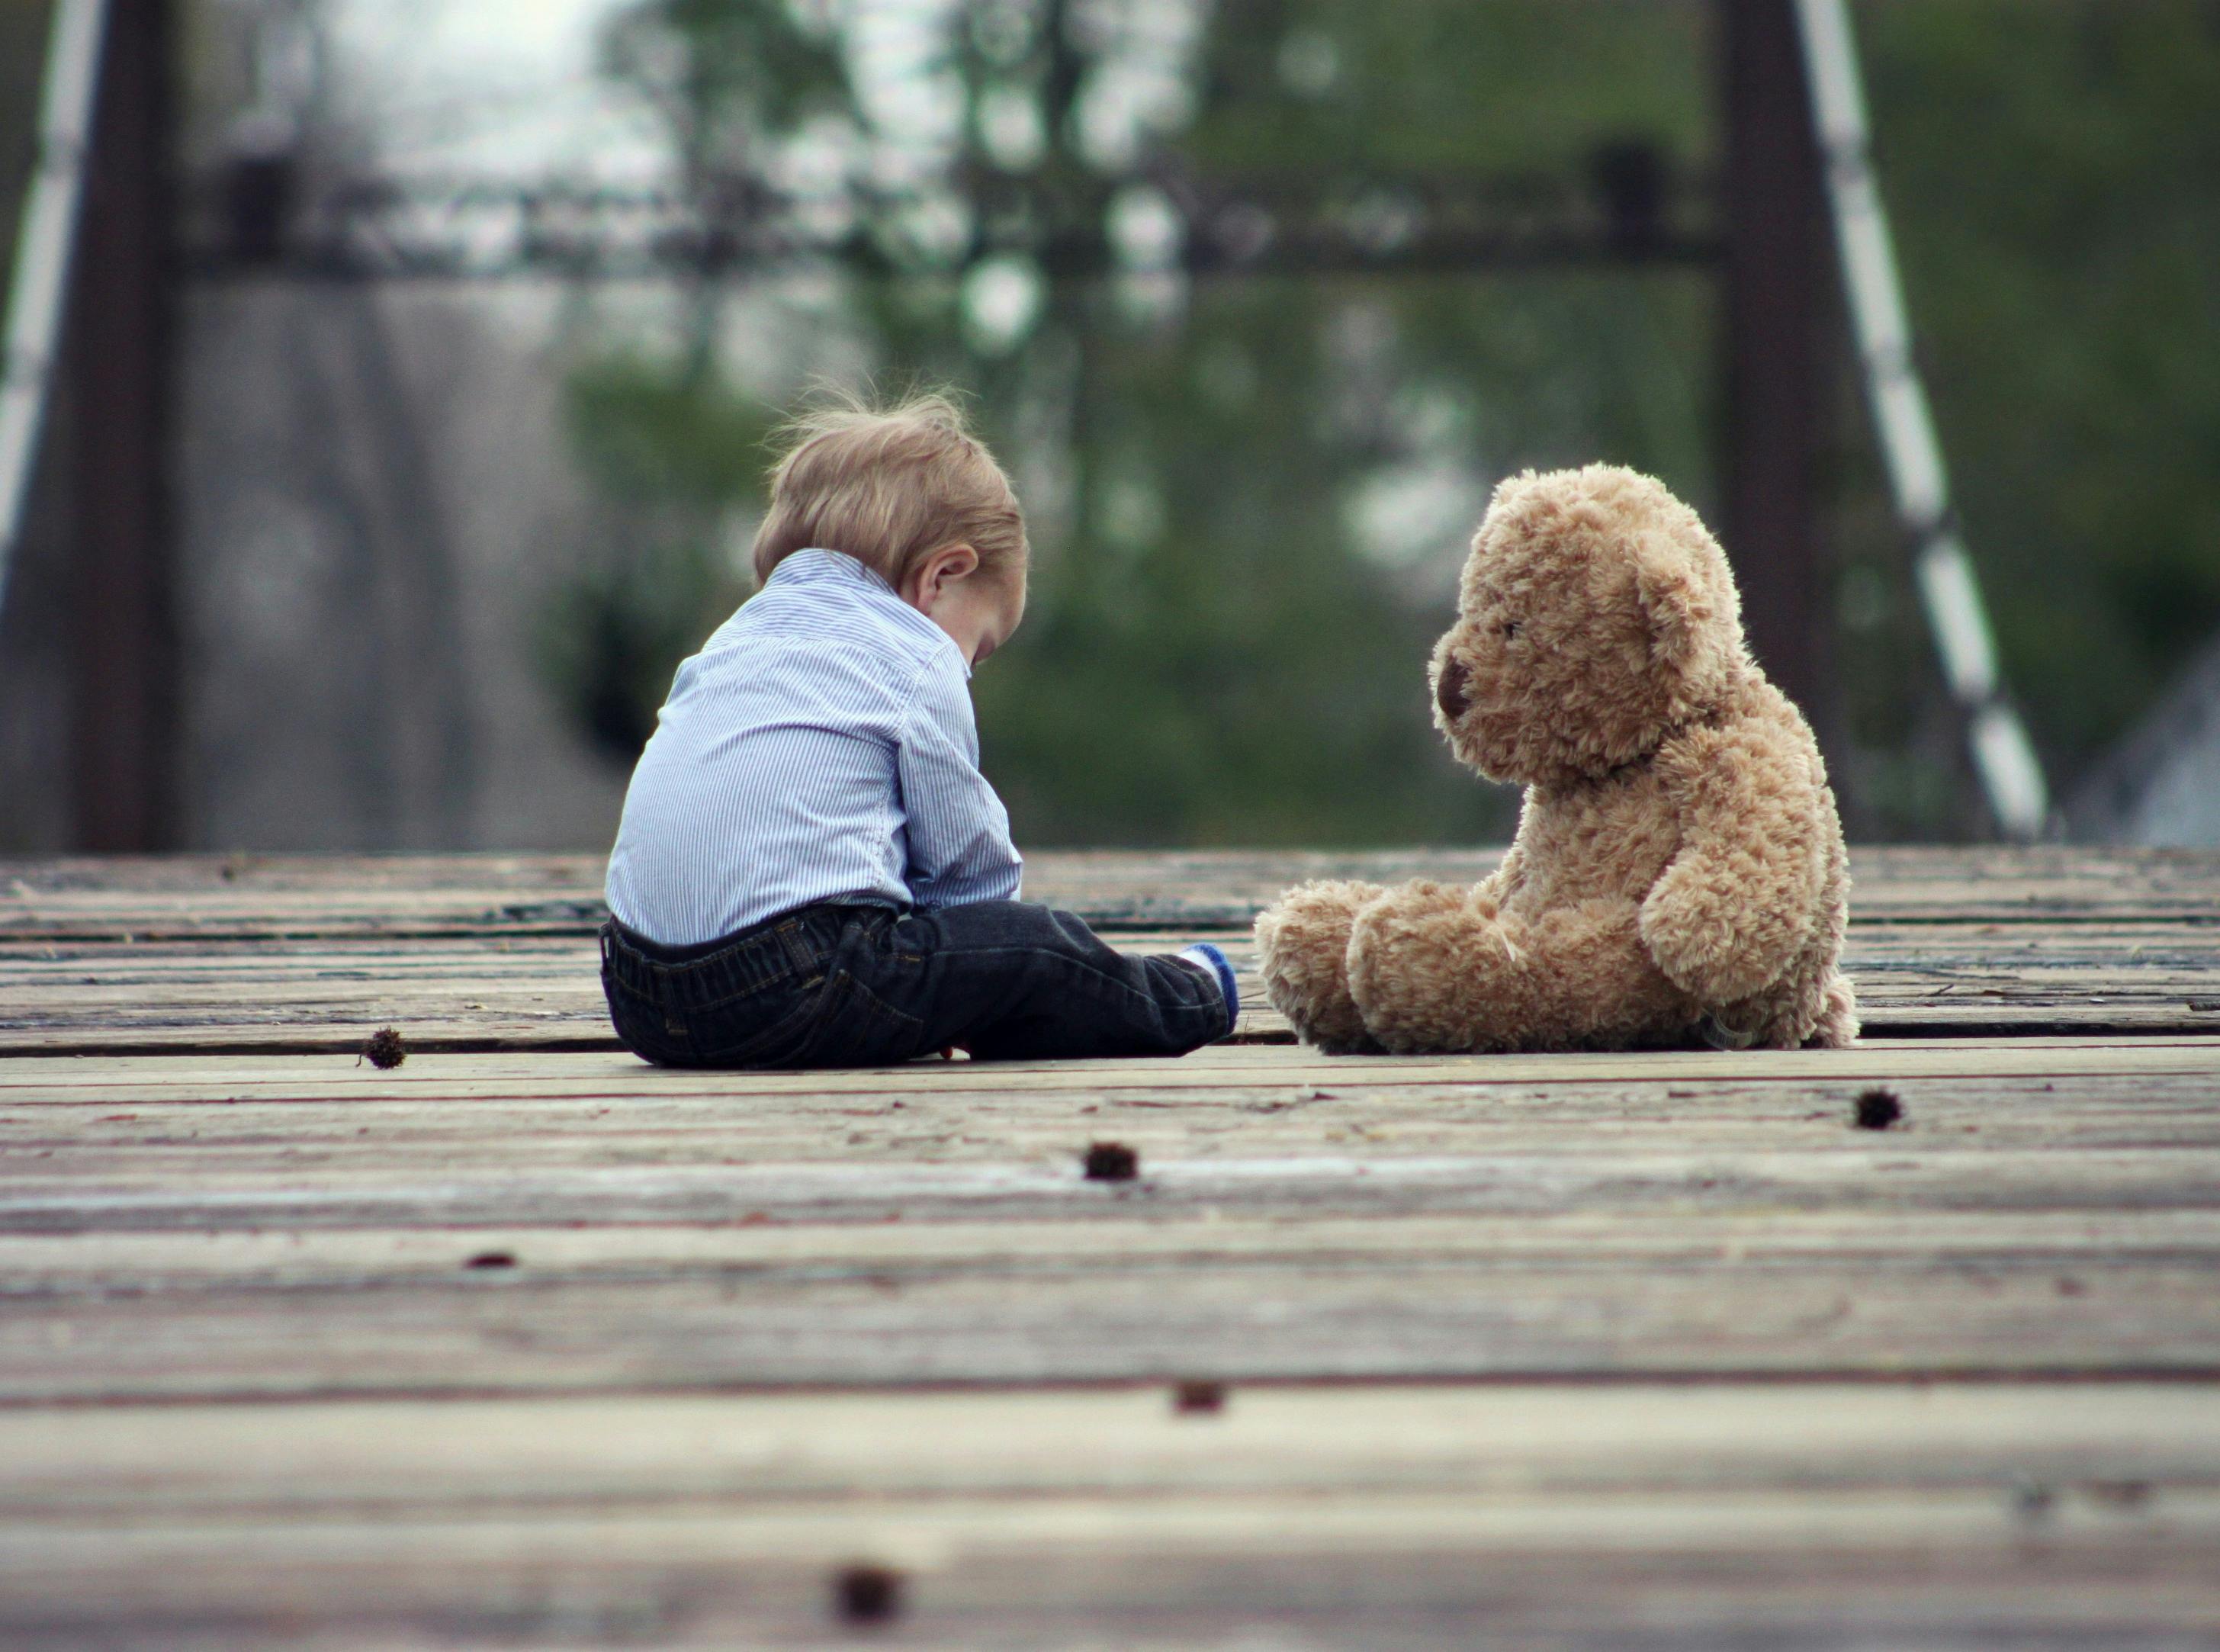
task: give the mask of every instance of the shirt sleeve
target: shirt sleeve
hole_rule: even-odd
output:
[[[914,698],[902,721],[897,765],[907,838],[907,880],[913,900],[920,907],[940,907],[1018,896],[1023,863],[1011,839],[1006,808],[980,770],[976,728],[965,674],[953,650],[942,650],[922,672]]]

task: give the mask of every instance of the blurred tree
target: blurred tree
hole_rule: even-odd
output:
[[[1704,181],[1714,168],[1712,9],[1697,0],[1631,7],[1606,0],[1007,0],[911,9],[760,0],[641,0],[610,29],[608,65],[664,117],[683,185],[705,203],[742,204],[761,184],[818,188],[849,249],[801,305],[760,284],[745,303],[778,315],[770,365],[719,368],[714,284],[696,292],[684,338],[660,356],[596,350],[572,387],[573,433],[601,496],[603,552],[549,627],[568,698],[614,756],[644,733],[676,658],[738,594],[726,546],[756,502],[762,431],[808,365],[950,382],[971,392],[1028,505],[1038,556],[1029,623],[976,684],[988,764],[1028,841],[1354,843],[1501,835],[1509,802],[1450,765],[1429,730],[1421,666],[1488,483],[1518,466],[1606,457],[1655,471],[1708,513],[1715,504],[1716,291],[1703,270],[1188,279],[1176,266],[1180,181],[1237,179],[1316,196],[1390,238],[1406,209],[1381,181],[1478,176],[1593,190],[1639,235],[1645,197]],[[2208,276],[2220,263],[2220,24],[2202,0],[1916,0],[1861,5],[1882,171],[1973,550],[1987,581],[2007,670],[2060,779],[2130,718],[2220,614],[2220,296]],[[1831,520],[1850,749],[1833,755],[1862,832],[1949,836],[1973,819],[1952,725],[1847,372],[1841,377]],[[1107,277],[1057,257],[1058,231],[1101,225],[1121,260]]]
[[[765,439],[778,415],[726,382],[714,359],[722,290],[707,264],[686,296],[682,346],[672,355],[593,349],[566,384],[565,411],[571,440],[597,507],[586,530],[593,552],[555,591],[540,619],[537,651],[543,672],[575,725],[596,751],[628,767],[651,732],[674,669],[745,592],[726,547],[733,512],[755,499]],[[641,97],[667,133],[681,190],[717,213],[745,212],[771,156],[813,117],[853,103],[843,65],[830,34],[764,0],[643,0],[616,13],[602,37],[603,72]]]
[[[949,382],[970,391],[1029,505],[1038,556],[1029,622],[976,684],[988,764],[1028,841],[1356,843],[1502,834],[1511,801],[1450,765],[1430,729],[1423,667],[1488,479],[1509,468],[1606,450],[1703,491],[1709,295],[1700,275],[1188,280],[1163,239],[1178,232],[1156,175],[1262,177],[1364,211],[1375,178],[1489,170],[1587,178],[1607,140],[1633,133],[1671,169],[1693,169],[1706,133],[1699,6],[1433,5],[1000,3],[950,9],[896,72],[945,102],[954,118],[898,129],[863,66],[899,46],[792,7],[736,0],[646,0],[610,30],[609,65],[666,116],[688,189],[727,201],[809,146],[855,145],[866,180],[857,230],[888,273],[842,278],[841,319],[883,377]],[[574,434],[622,539],[558,605],[548,656],[579,715],[614,755],[645,732],[677,645],[706,629],[699,606],[719,584],[713,522],[752,503],[768,409],[720,379],[707,348],[595,364],[573,383]],[[1107,277],[984,247],[979,225],[1010,210],[1106,227],[1125,266]],[[797,65],[791,78],[742,70],[735,56]]]

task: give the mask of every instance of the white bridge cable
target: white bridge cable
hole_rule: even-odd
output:
[[[2047,782],[2024,724],[2006,697],[1975,570],[1952,522],[1946,472],[1926,393],[1915,361],[1895,252],[1874,173],[1860,68],[1845,0],[1795,0],[1817,133],[1862,374],[1899,522],[1914,546],[1916,583],[1949,688],[1964,718],[1968,750],[1990,809],[2006,833],[2023,839],[2038,837],[2050,815]]]
[[[103,0],[56,0],[50,22],[33,173],[24,197],[7,297],[4,335],[0,335],[0,608],[4,607],[9,569],[19,539],[57,352],[84,179],[106,4]]]

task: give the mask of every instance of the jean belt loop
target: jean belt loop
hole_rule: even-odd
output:
[[[815,972],[820,961],[820,954],[813,949],[807,937],[812,914],[798,914],[779,926],[778,933],[790,963],[797,973],[805,977]]]

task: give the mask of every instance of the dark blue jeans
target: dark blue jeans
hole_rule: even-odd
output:
[[[814,1068],[895,1063],[959,1045],[981,1060],[1183,1054],[1230,1032],[1225,1000],[1212,971],[1172,957],[1125,955],[1107,946],[1073,914],[1020,901],[988,901],[922,912],[839,904],[801,908],[726,939],[688,948],[663,948],[611,922],[602,930],[602,980],[616,1033],[630,1050],[658,1065],[720,1068]]]

